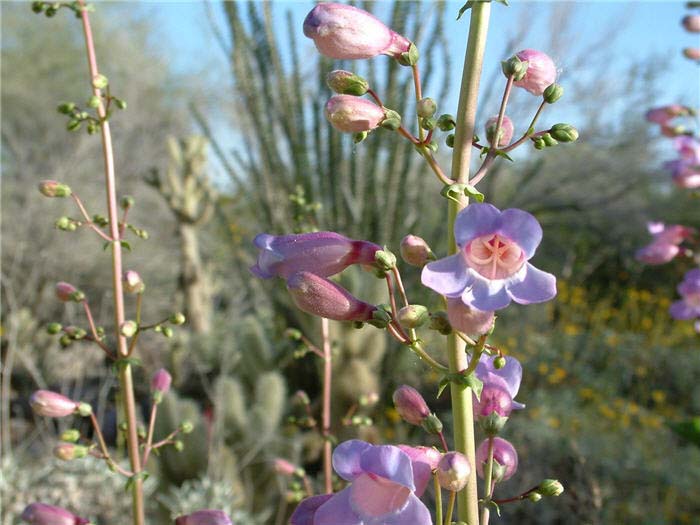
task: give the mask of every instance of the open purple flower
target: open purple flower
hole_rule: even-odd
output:
[[[671,304],[669,311],[672,317],[678,320],[687,320],[700,318],[700,268],[690,270],[686,273],[682,282],[677,286],[678,293],[684,298]]]
[[[468,206],[458,214],[455,223],[454,234],[459,249],[458,253],[428,264],[423,268],[422,281],[424,285],[449,298],[459,297],[464,304],[483,311],[492,311],[504,308],[513,300],[520,304],[540,303],[552,299],[556,294],[556,280],[553,275],[539,270],[527,262],[533,255],[542,238],[542,230],[538,222],[530,213],[517,209],[507,209],[502,212],[490,204],[475,203]]]
[[[358,440],[351,440],[338,445],[333,454],[333,466],[339,476],[351,482],[349,486],[334,495],[315,496],[302,501],[293,514],[290,521],[291,525],[432,525],[430,513],[426,506],[415,496],[416,487],[411,459],[406,453],[397,447],[388,445],[377,446]]]
[[[322,277],[326,277],[339,273],[352,264],[374,264],[375,254],[381,247],[371,242],[351,239],[334,232],[314,232],[310,233],[276,236],[264,233],[256,236],[253,242],[260,250],[256,264],[249,269],[257,276],[266,279],[278,276],[288,279],[292,274],[302,271],[310,272]]]
[[[506,358],[506,365],[499,369],[494,367],[495,356],[482,355],[476,369],[476,375],[483,383],[483,389],[479,400],[474,399],[474,413],[479,416],[487,416],[494,411],[505,417],[509,416],[513,409],[521,409],[526,406],[513,400],[518,392],[522,378],[522,368],[518,360],[513,357]]]
[[[679,225],[673,225],[667,226],[659,222],[652,222],[647,224],[648,231],[653,237],[652,242],[636,252],[635,257],[638,261],[648,264],[663,264],[670,261],[680,253],[680,249],[679,245],[692,233],[689,228]]]

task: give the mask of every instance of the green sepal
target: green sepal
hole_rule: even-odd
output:
[[[463,195],[473,199],[480,203],[484,201],[484,195],[471,185],[462,183],[456,183],[444,187],[441,191],[441,195],[449,200],[459,203],[458,197]]]
[[[480,400],[480,396],[483,389],[483,382],[473,373],[466,375],[460,372],[454,373],[447,374],[440,380],[439,384],[437,397],[439,398],[446,386],[450,383],[454,383],[458,385],[466,386],[472,389],[478,400]]]
[[[402,53],[396,60],[403,66],[414,66],[417,64],[419,57],[419,52],[417,48],[414,43],[411,43],[407,52]]]
[[[146,480],[151,475],[146,471],[144,470],[140,472],[133,475],[126,481],[124,490],[127,492],[132,488],[135,482],[139,479]]]

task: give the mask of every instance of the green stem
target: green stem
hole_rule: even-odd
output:
[[[433,477],[435,494],[435,499],[436,517],[435,521],[436,525],[442,525],[443,516],[442,493],[442,489],[437,478],[437,474],[433,473]]]
[[[456,497],[456,492],[451,491],[448,504],[448,508],[444,523],[446,525],[451,525],[452,521],[452,517],[454,509]]]
[[[484,475],[484,488],[486,495],[482,510],[481,521],[481,525],[487,525],[489,521],[490,511],[490,502],[493,495],[493,485],[492,481],[493,467],[494,437],[489,437],[488,446],[488,459]]]
[[[468,40],[463,72],[455,133],[454,153],[451,173],[452,179],[459,183],[469,183],[470,162],[476,115],[478,91],[488,30],[490,2],[475,2],[472,7]],[[472,390],[466,386],[453,383],[450,385],[454,426],[454,444],[456,450],[466,455],[471,465],[475,465],[474,423],[472,409]],[[478,525],[479,514],[476,468],[473,468],[466,488],[457,495],[459,520],[464,521],[469,525]],[[456,373],[469,367],[464,342],[453,334],[448,337],[447,346],[450,372]],[[454,223],[458,212],[469,203],[465,197],[460,203],[448,201],[448,219],[447,230],[450,254],[457,253],[457,248],[453,235]]]

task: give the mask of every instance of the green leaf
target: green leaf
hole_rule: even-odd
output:
[[[440,380],[439,385],[438,392],[436,397],[439,398],[444,390],[449,384],[450,380],[448,376],[445,376]]]
[[[151,475],[146,471],[144,470],[136,474],[135,474],[128,479],[125,484],[125,492],[127,492],[132,488],[134,483],[139,479],[145,480]]]
[[[458,21],[467,10],[471,9],[475,2],[475,0],[468,0],[460,9],[457,16]]]
[[[506,152],[498,150],[496,150],[496,154],[497,156],[505,158],[510,161],[513,162],[513,160]]]
[[[129,243],[127,241],[123,240],[121,241],[120,242],[121,246],[129,251],[131,251],[131,247]]]
[[[480,396],[483,389],[483,382],[477,377],[475,373],[473,373],[467,376],[462,376],[464,380],[463,384],[471,388],[476,396],[478,400],[480,400]]]

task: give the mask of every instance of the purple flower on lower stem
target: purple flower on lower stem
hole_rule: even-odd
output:
[[[647,225],[648,231],[653,237],[652,243],[640,249],[636,252],[635,257],[638,261],[648,264],[662,264],[668,262],[677,256],[680,252],[680,245],[692,232],[689,228],[679,225],[673,225],[667,226],[659,222],[652,222]]]
[[[687,320],[700,318],[700,268],[690,270],[686,273],[683,280],[677,287],[678,292],[682,297],[682,299],[671,304],[669,311],[671,316],[675,319],[680,320]]]
[[[377,446],[358,440],[351,440],[338,445],[333,454],[333,466],[338,475],[352,484],[334,495],[314,496],[301,502],[290,519],[290,525],[433,525],[429,510],[417,497],[414,473],[410,457],[398,447],[389,445]]]
[[[276,236],[264,233],[255,236],[254,243],[260,250],[256,264],[249,269],[258,277],[266,279],[278,276],[288,279],[294,272],[307,271],[325,277],[339,273],[349,266],[355,264],[372,265],[375,260],[375,253],[382,248],[371,242],[351,239],[334,232],[315,232],[311,233]]]
[[[507,209],[502,212],[490,204],[475,203],[468,206],[457,215],[454,228],[455,239],[459,249],[458,253],[428,264],[423,268],[422,281],[424,285],[449,298],[460,298],[465,305],[487,312],[505,308],[512,300],[521,304],[539,303],[552,299],[556,294],[556,280],[553,275],[539,270],[527,262],[533,255],[542,238],[542,230],[538,222],[530,213],[517,209]]]
[[[187,515],[179,516],[175,521],[175,525],[232,525],[232,521],[226,513],[220,510],[199,510]]]
[[[476,375],[483,383],[483,388],[479,401],[475,397],[473,406],[475,414],[481,416],[486,416],[495,411],[501,416],[509,416],[513,409],[521,409],[526,406],[513,400],[518,392],[522,378],[522,368],[518,360],[513,357],[507,357],[505,364],[502,368],[498,369],[494,366],[494,362],[497,357],[482,355],[476,369]]]
[[[21,514],[21,519],[31,525],[83,525],[89,523],[89,520],[80,517],[61,507],[35,502],[27,506]]]
[[[502,471],[499,476],[494,470],[494,480],[504,481],[512,477],[518,469],[518,457],[517,452],[511,443],[504,439],[495,436],[494,440],[493,453],[494,467],[500,467]],[[478,476],[484,479],[484,473],[488,459],[489,440],[485,439],[479,446],[476,451],[476,463]]]

